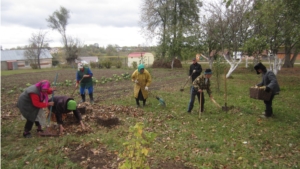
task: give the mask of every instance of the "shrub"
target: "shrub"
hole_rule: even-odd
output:
[[[102,64],[105,68],[110,69],[112,64],[113,63],[109,60],[107,59],[103,61]]]
[[[38,69],[38,64],[35,64],[31,63],[30,65],[32,69]]]
[[[122,62],[118,60],[118,61],[115,62],[115,66],[118,68],[121,68],[122,66]]]
[[[92,68],[98,68],[99,67],[99,63],[97,62],[90,62],[91,69]]]
[[[132,67],[135,69],[137,69],[137,62],[135,60],[132,64]]]

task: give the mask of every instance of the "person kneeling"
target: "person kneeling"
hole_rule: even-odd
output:
[[[77,109],[77,104],[75,100],[74,102],[74,99],[67,96],[55,96],[49,100],[51,100],[54,102],[54,106],[52,106],[52,111],[55,115],[57,123],[59,126],[59,134],[62,135],[64,130],[63,125],[63,120],[62,118],[63,114],[67,114],[72,110],[74,115],[81,125],[82,129],[85,130],[85,125],[83,124],[80,112]],[[50,111],[50,106],[48,108]]]

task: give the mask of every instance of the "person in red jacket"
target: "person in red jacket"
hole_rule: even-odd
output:
[[[51,93],[55,90],[54,88],[50,88],[50,84],[48,80],[43,80],[33,85],[32,85],[25,89],[23,93],[19,96],[19,98],[17,102],[17,106],[19,109],[23,117],[27,120],[25,125],[24,130],[23,136],[26,138],[30,138],[31,137],[31,133],[30,132],[34,123],[37,127],[37,131],[39,132],[43,132],[42,127],[39,121],[37,120],[38,114],[44,114],[43,108],[54,105],[54,102],[48,102],[48,94],[53,94]]]

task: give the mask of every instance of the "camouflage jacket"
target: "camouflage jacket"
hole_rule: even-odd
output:
[[[193,82],[193,84],[194,90],[198,91],[199,89],[206,90],[207,90],[207,92],[209,95],[210,96],[212,92],[211,93],[210,84],[210,79],[207,79],[207,83],[205,83],[205,75],[201,75],[197,77]]]

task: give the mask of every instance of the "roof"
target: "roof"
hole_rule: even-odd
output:
[[[78,61],[80,59],[82,61],[86,61],[87,63],[94,62],[98,62],[98,57],[96,56],[80,56],[79,58],[78,56]]]
[[[1,50],[1,61],[19,60],[26,60],[28,59],[24,56],[24,52],[27,50]],[[45,49],[41,49],[44,51],[41,54],[40,59],[42,59],[53,58],[49,51],[50,50]]]
[[[142,54],[142,56],[147,52],[135,52],[131,53],[127,56],[131,58],[132,57],[141,57]]]

